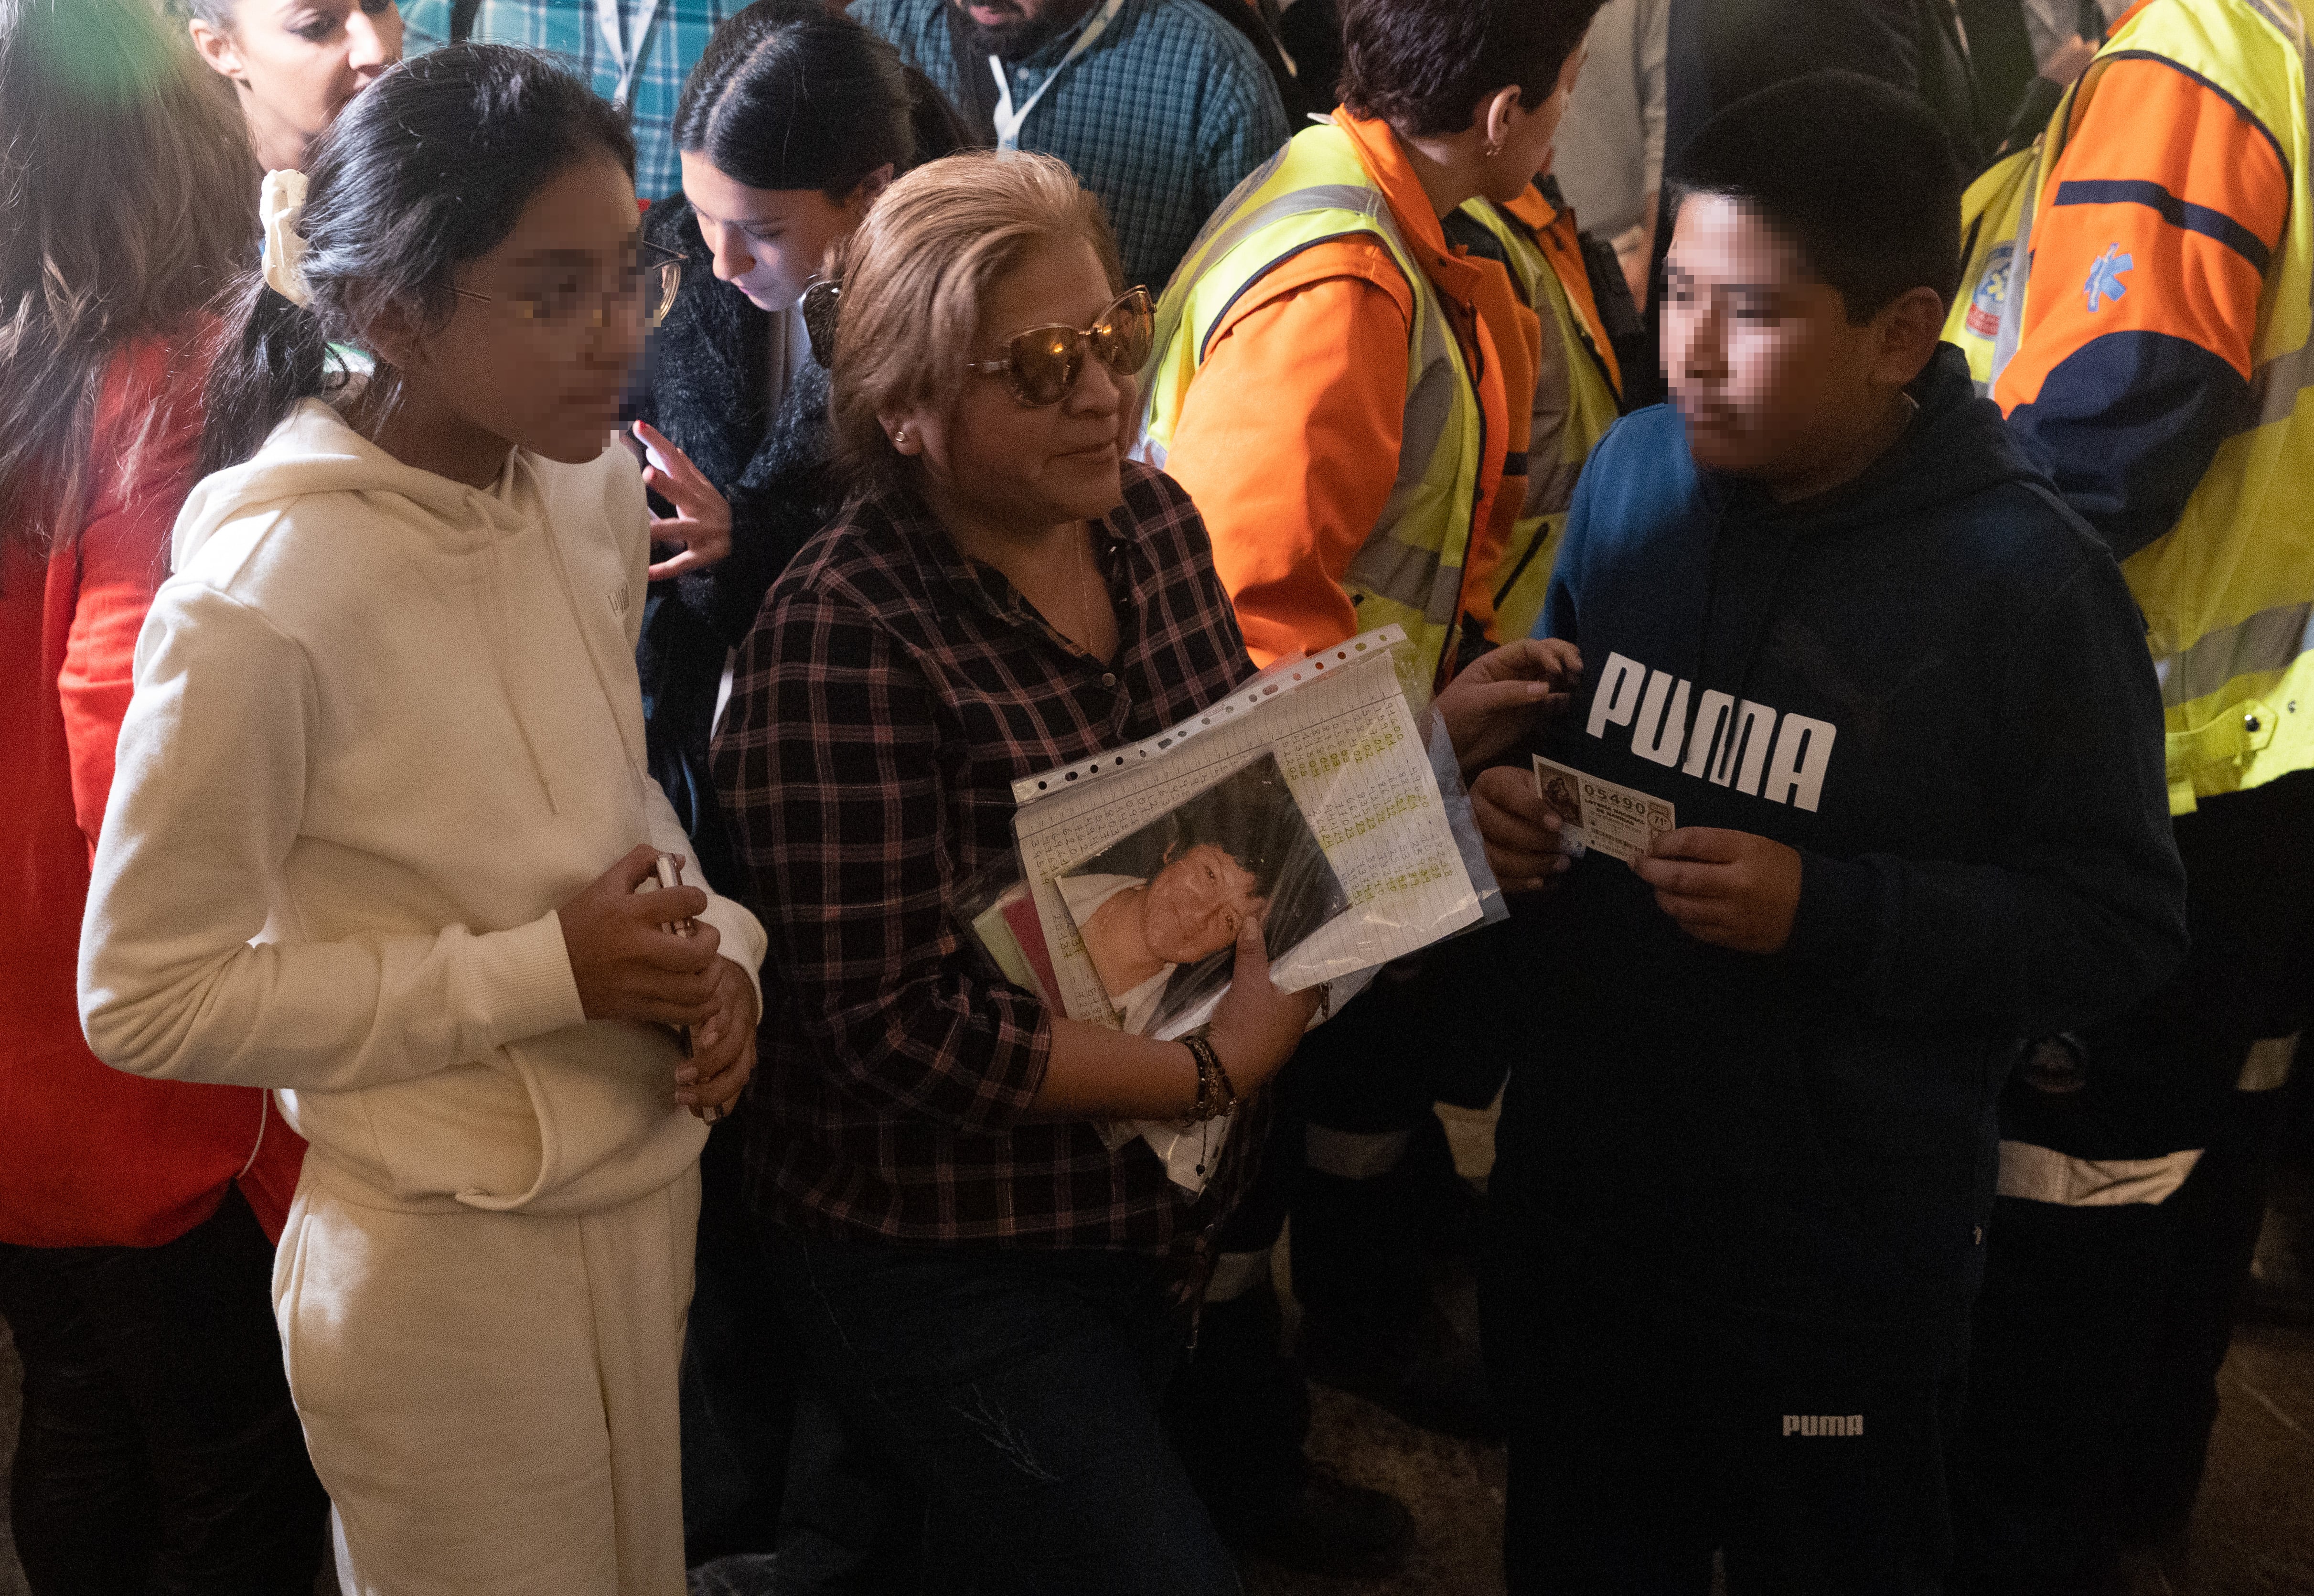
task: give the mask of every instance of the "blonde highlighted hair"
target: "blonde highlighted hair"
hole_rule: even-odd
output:
[[[1043,154],[973,151],[929,163],[903,176],[881,196],[845,250],[832,366],[831,417],[836,468],[857,494],[900,478],[905,462],[890,445],[881,418],[896,410],[947,408],[961,391],[984,302],[995,283],[1040,243],[1082,240],[1094,248],[1115,293],[1125,290],[1117,242],[1100,205],[1062,162]]]

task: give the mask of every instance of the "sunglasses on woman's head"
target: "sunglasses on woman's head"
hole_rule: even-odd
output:
[[[1135,377],[1150,356],[1154,336],[1154,306],[1146,287],[1135,287],[1118,298],[1091,325],[1082,330],[1063,326],[1038,327],[1015,334],[1006,342],[1007,355],[1000,360],[967,363],[966,369],[974,374],[1008,375],[1014,396],[1025,406],[1042,409],[1063,401],[1082,375],[1088,352],[1120,377]]]

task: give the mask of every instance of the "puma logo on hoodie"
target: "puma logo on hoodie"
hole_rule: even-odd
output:
[[[1816,810],[1838,727],[1831,722],[1779,710],[1722,691],[1706,690],[1698,697],[1691,718],[1691,683],[1662,670],[1652,670],[1620,652],[1609,654],[1585,727],[1589,736],[1603,738],[1608,727],[1632,727],[1631,751],[1645,759],[1744,793],[1812,812]]]

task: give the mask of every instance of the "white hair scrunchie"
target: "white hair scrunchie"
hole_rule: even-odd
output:
[[[282,169],[267,172],[261,192],[260,213],[263,229],[262,276],[270,287],[302,309],[311,306],[312,295],[303,273],[303,261],[309,244],[297,229],[306,201],[307,178],[300,170]]]

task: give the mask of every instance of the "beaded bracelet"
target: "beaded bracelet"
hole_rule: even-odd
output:
[[[1189,1115],[1193,1122],[1206,1122],[1232,1111],[1238,1103],[1233,1085],[1207,1036],[1194,1034],[1180,1038],[1192,1053],[1197,1073],[1197,1095]]]

